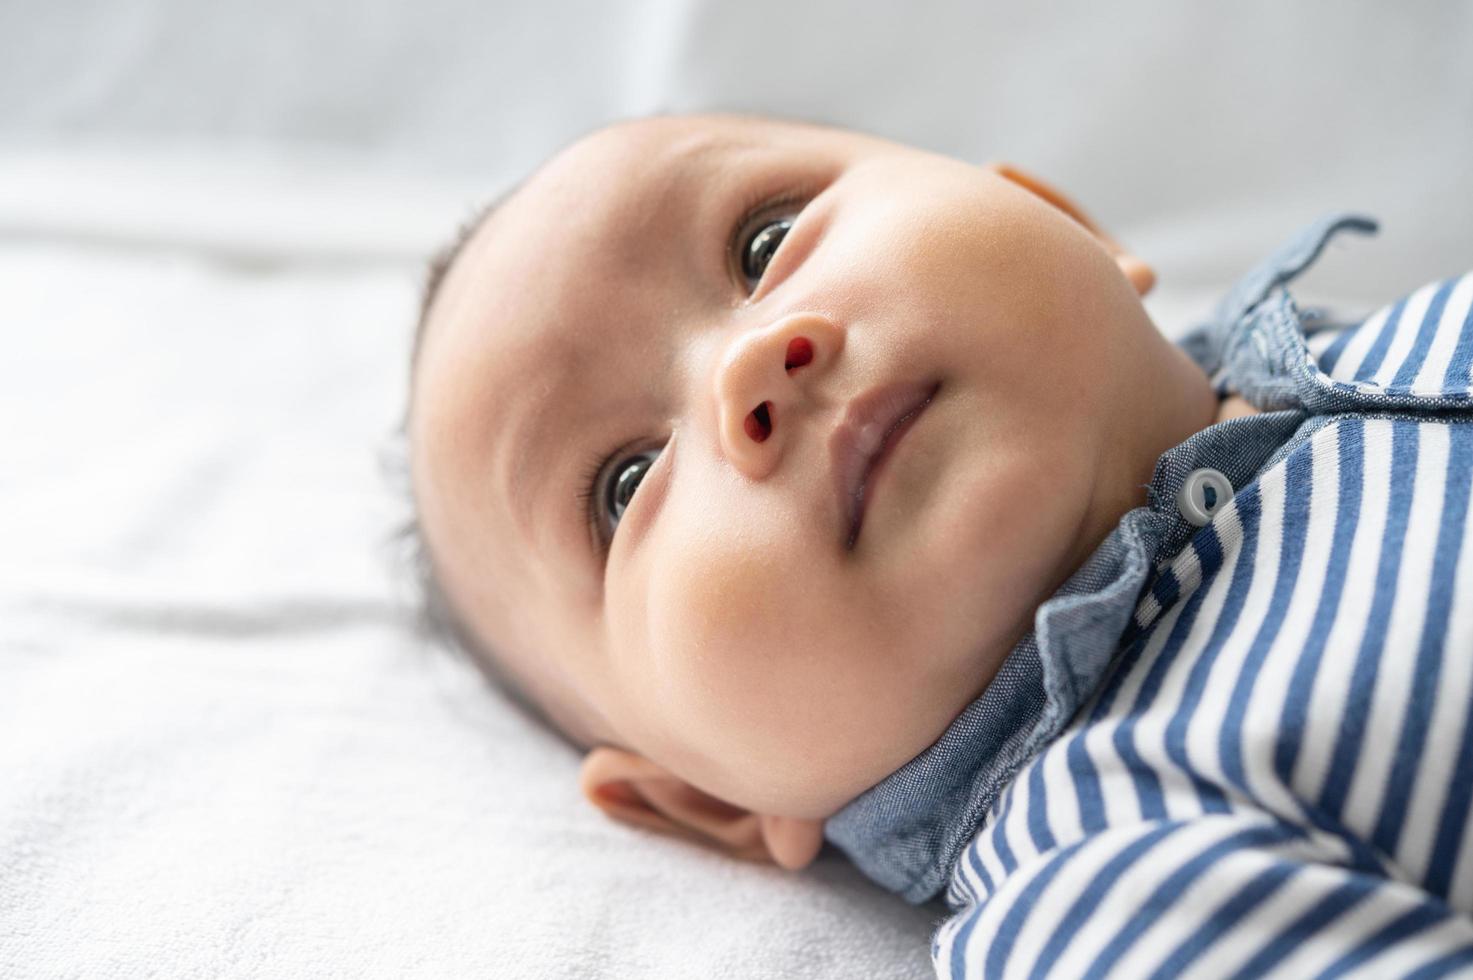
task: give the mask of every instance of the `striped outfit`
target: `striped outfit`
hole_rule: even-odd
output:
[[[1085,976],[1473,977],[1473,485],[1473,273],[1430,284],[1348,328],[1299,310],[1285,288],[1339,230],[1374,230],[1366,219],[1336,215],[1309,228],[1241,282],[1209,322],[1182,342],[1222,393],[1239,392],[1264,413],[1211,426],[1161,457],[1144,507],[1131,512],[1084,567],[1038,611],[1034,632],[1015,649],[987,692],[929,750],[838,813],[827,836],[876,880],[918,903],[944,890],[950,913],[931,943],[940,977]],[[1231,484],[1194,524],[1188,498],[1214,470]]]

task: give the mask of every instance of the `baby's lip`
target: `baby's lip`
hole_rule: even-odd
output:
[[[875,465],[887,450],[897,429],[917,415],[928,405],[939,387],[939,381],[892,383],[871,389],[850,402],[828,442],[846,549],[852,549],[858,536],[866,503],[866,482]]]

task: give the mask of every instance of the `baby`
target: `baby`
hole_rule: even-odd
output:
[[[1283,288],[1337,231],[1374,228],[1349,215],[1317,223],[1243,279],[1206,325],[1177,345],[1161,336],[1141,305],[1154,274],[1054,188],[1013,166],[975,166],[854,132],[743,116],[653,118],[606,127],[557,154],[473,227],[433,275],[416,344],[408,431],[418,521],[437,587],[465,640],[585,754],[581,789],[612,817],[799,870],[830,841],[876,881],[916,903],[945,892],[954,913],[931,943],[938,974],[1211,972],[1326,974],[1473,968],[1473,546],[1463,549],[1473,468],[1473,275],[1432,284],[1359,324],[1343,327],[1299,311]]]

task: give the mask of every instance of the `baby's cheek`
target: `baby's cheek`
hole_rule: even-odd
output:
[[[796,805],[814,805],[816,769],[822,771],[822,754],[814,751],[846,698],[824,697],[834,682],[833,651],[810,627],[809,599],[794,587],[792,568],[752,541],[706,538],[665,556],[651,580],[648,607],[649,667],[656,680],[648,690],[647,721],[660,727],[659,742],[698,762],[707,790],[741,805],[794,813]]]
[[[690,712],[694,724],[708,726],[717,721],[728,730],[762,728],[774,739],[813,714],[812,697],[832,683],[836,656],[852,646],[856,616],[841,578],[803,538],[782,527],[778,520],[760,526],[688,534],[679,547],[668,549],[650,566],[647,620],[651,669],[660,675],[677,709]],[[794,705],[807,702],[801,716]]]
[[[648,625],[655,666],[673,680],[679,677],[687,688],[694,682],[713,683],[718,677],[729,693],[733,686],[755,683],[783,666],[782,637],[792,638],[793,602],[786,585],[790,571],[757,542],[718,534],[691,538],[686,546],[668,551],[651,568]]]

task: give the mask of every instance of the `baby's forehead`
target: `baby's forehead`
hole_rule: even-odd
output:
[[[529,188],[541,178],[564,170],[585,173],[590,169],[606,173],[616,182],[657,181],[684,166],[716,161],[722,157],[801,142],[830,139],[842,142],[859,134],[814,124],[752,116],[728,115],[694,115],[644,118],[616,123],[599,129],[579,139],[552,156],[527,182]],[[611,166],[619,168],[615,173],[605,171]]]
[[[807,125],[718,117],[684,117],[619,124],[585,137],[552,158],[486,218],[449,269],[431,316],[430,332],[495,329],[501,341],[518,347],[525,341],[558,342],[544,328],[549,322],[598,323],[602,299],[627,289],[632,280],[653,296],[697,279],[689,265],[699,257],[691,248],[693,229],[715,226],[716,210],[745,172],[772,166],[823,131]],[[579,333],[563,339],[577,343]]]
[[[661,213],[682,202],[680,192],[734,175],[744,162],[785,151],[840,150],[867,142],[884,142],[858,133],[810,123],[745,116],[705,115],[646,118],[607,126],[572,143],[541,165],[506,203],[503,231],[518,218],[545,220],[552,214],[610,215],[624,220]],[[498,231],[494,219],[486,229],[490,235]]]
[[[453,306],[462,316],[470,302],[463,297],[452,303],[450,294],[465,291],[468,286],[493,284],[506,299],[523,284],[559,270],[576,285],[584,285],[593,274],[612,279],[628,269],[618,263],[638,259],[648,246],[639,236],[655,231],[651,226],[674,211],[689,222],[695,197],[717,194],[721,178],[732,179],[746,164],[764,157],[800,159],[886,145],[885,139],[815,123],[750,116],[716,114],[646,118],[612,124],[581,138],[556,153],[489,210],[443,270],[423,320],[419,348]]]

